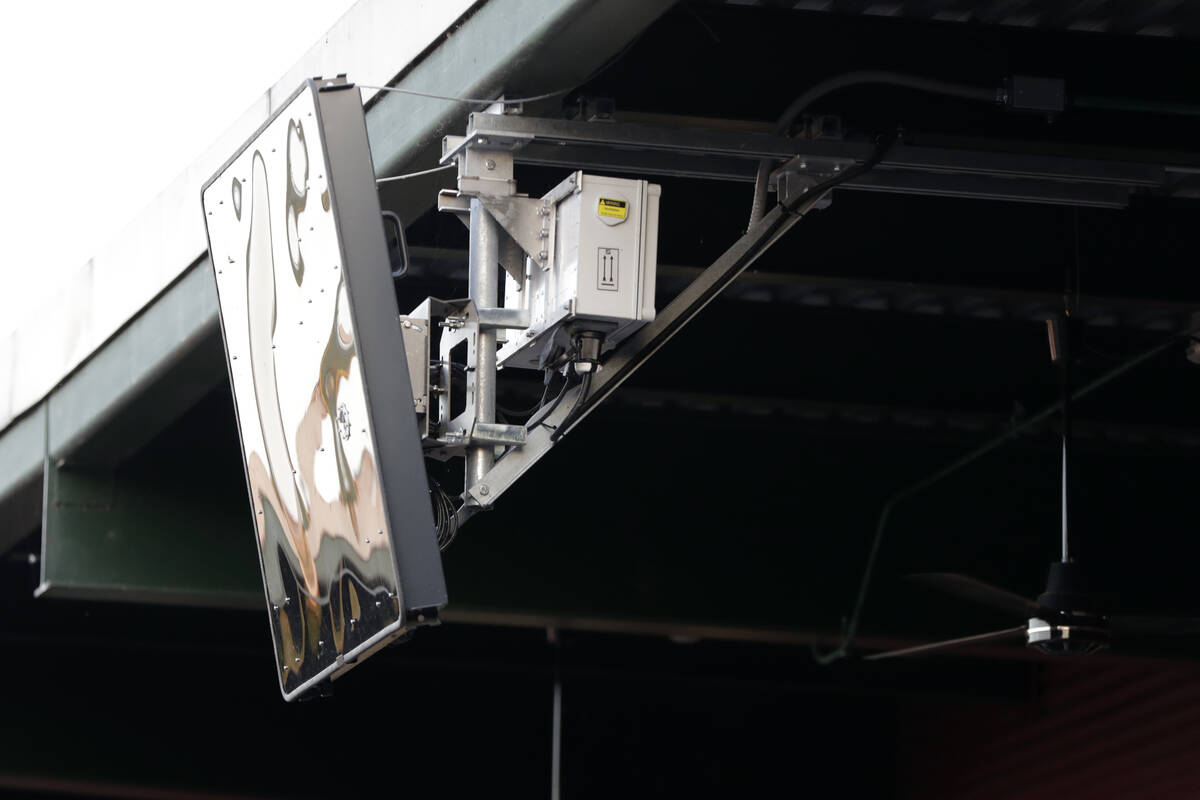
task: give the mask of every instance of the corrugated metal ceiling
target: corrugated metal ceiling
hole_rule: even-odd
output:
[[[945,22],[960,22],[1028,28],[1038,28],[1127,35],[1189,38],[1200,39],[1200,4],[1179,0],[1076,0],[1048,3],[1043,0],[991,0],[987,2],[969,2],[965,0],[718,0],[723,5],[758,6],[785,9],[879,16],[894,16]]]

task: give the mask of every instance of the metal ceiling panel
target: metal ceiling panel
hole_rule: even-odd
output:
[[[753,6],[873,16],[904,17],[941,22],[971,23],[1024,28],[1052,29],[1126,35],[1190,38],[1200,38],[1200,6],[1181,0],[1158,0],[1152,3],[1141,0],[1072,0],[1068,2],[1048,3],[1037,0],[990,0],[986,2],[972,2],[968,0],[720,0],[723,5]]]

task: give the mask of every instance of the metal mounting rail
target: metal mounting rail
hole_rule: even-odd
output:
[[[756,133],[653,125],[555,120],[476,113],[469,117],[467,135],[444,139],[442,163],[469,163],[470,152],[511,154],[512,161],[542,165],[737,180],[751,180],[757,162],[763,158],[785,162],[777,172],[782,203],[794,204],[787,198],[869,161],[875,146],[839,140],[803,140]],[[1157,164],[933,148],[894,144],[871,169],[837,184],[852,189],[1057,204],[1122,207],[1132,192],[1171,188],[1172,176],[1193,171],[1188,167],[1171,168]],[[589,393],[576,408],[580,387],[571,388],[541,424],[529,430],[523,447],[514,447],[468,481],[459,521],[489,507],[555,444],[555,440],[572,429],[741,274],[803,215],[777,205],[684,289],[665,309],[613,352],[593,379]],[[511,161],[503,176],[511,181]]]
[[[761,133],[617,122],[584,122],[477,113],[469,117],[466,135],[444,150],[444,164],[467,147],[511,151],[516,162],[534,165],[752,182],[757,162],[763,158],[786,162],[780,170],[816,176],[833,174],[867,158],[874,146],[861,141],[796,139]],[[896,143],[876,169],[843,184],[842,188],[897,193],[1008,200],[1045,204],[1123,207],[1132,192],[1169,189],[1179,177],[1195,171],[1194,167],[1137,162],[917,146]]]

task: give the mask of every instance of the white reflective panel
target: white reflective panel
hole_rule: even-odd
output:
[[[230,372],[282,686],[285,696],[341,667],[344,659],[399,631],[404,621],[400,589],[356,338],[356,324],[346,289],[341,236],[332,206],[328,161],[311,84],[295,96],[204,190],[203,201]]]

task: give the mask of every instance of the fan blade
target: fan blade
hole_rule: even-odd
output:
[[[865,656],[863,660],[876,660],[922,654],[932,651],[970,644],[979,643],[1013,637],[1014,634],[1024,634],[1027,626],[1022,625],[1012,628],[921,645],[889,651],[885,651]]]
[[[1113,615],[1108,618],[1110,630],[1116,636],[1129,635],[1161,636],[1184,635],[1200,635],[1200,618],[1140,615]]]
[[[921,573],[907,576],[907,579],[917,582],[930,588],[987,606],[1019,618],[1031,616],[1036,606],[1034,602],[1012,592],[983,582],[971,577],[956,573]]]

